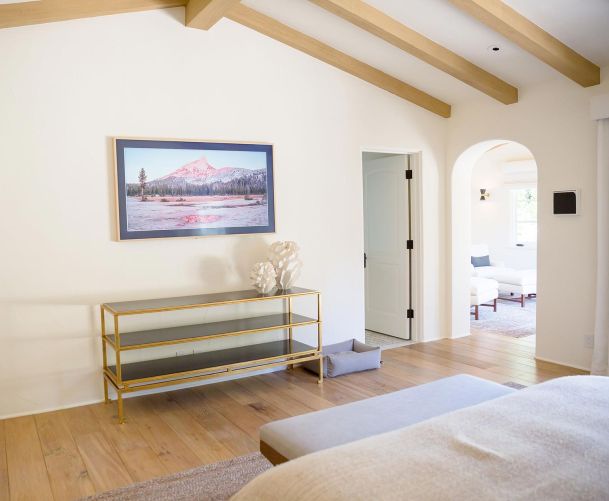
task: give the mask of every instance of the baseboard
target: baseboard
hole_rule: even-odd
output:
[[[187,383],[150,390],[144,390],[140,392],[128,393],[123,394],[123,398],[125,399],[154,394],[195,387],[253,376],[260,375],[285,370],[285,367],[280,366],[251,372]],[[80,402],[51,407],[33,411],[29,411],[4,415],[0,415],[0,420],[29,416],[79,407],[101,403],[104,401],[102,396],[98,399],[88,400]],[[112,386],[109,386],[110,392],[110,398],[113,398],[114,394],[112,390]]]
[[[546,358],[535,356],[535,360],[552,363],[558,365],[560,365],[565,367],[577,369],[590,372],[589,371],[592,369],[588,367],[584,367],[572,364],[567,364],[567,363],[554,360]]]
[[[46,408],[39,410],[33,411],[29,411],[18,413],[4,415],[0,415],[0,420],[16,418],[28,416],[32,416],[45,413],[69,409],[84,406],[91,405],[103,402],[103,398],[99,398],[101,399],[90,400],[77,403],[72,403],[54,407]]]
[[[462,334],[454,336],[428,338],[416,341],[413,340],[411,343],[413,344],[435,342],[435,341],[455,339],[469,336],[471,335],[470,331]]]
[[[449,339],[456,339],[466,337],[471,335],[471,332],[467,332],[460,334],[451,336],[450,338],[446,338]]]

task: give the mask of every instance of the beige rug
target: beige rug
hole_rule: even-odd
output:
[[[210,500],[219,501],[228,499],[256,476],[271,468],[272,464],[260,453],[255,453],[250,455],[238,457],[230,460],[200,467],[164,477],[153,479],[85,498],[81,501],[178,501],[182,500],[197,501]]]
[[[498,300],[498,311],[495,313],[491,307],[481,306],[479,310],[480,313],[478,322],[471,316],[471,334],[477,334],[492,333],[514,338],[518,338],[535,335],[536,329],[536,298],[529,299],[527,298],[525,302],[525,308],[522,308],[519,303]]]

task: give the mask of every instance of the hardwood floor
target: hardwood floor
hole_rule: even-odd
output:
[[[467,373],[500,383],[511,382],[529,385],[564,375],[581,374],[585,371],[534,360],[534,337],[515,339],[485,333],[458,339],[416,344],[384,351],[382,369],[328,380],[320,387],[313,376],[300,369],[285,371],[155,395],[128,399],[125,404],[128,423],[117,425],[115,405],[98,404],[42,414],[0,421],[0,500],[72,500],[97,492],[254,452],[258,450],[258,430],[261,425],[274,420],[317,410],[427,382],[454,374]]]

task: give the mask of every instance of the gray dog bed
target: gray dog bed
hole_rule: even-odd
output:
[[[324,346],[322,350],[324,357],[323,365],[324,371],[324,376],[333,377],[349,373],[379,368],[381,361],[381,351],[380,347],[372,347],[353,339],[332,345]],[[319,363],[316,361],[302,363],[304,367],[318,374],[319,370]]]

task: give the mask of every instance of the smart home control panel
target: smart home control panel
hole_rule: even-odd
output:
[[[558,215],[577,215],[579,212],[579,194],[578,190],[567,190],[563,191],[553,191],[553,214]]]

